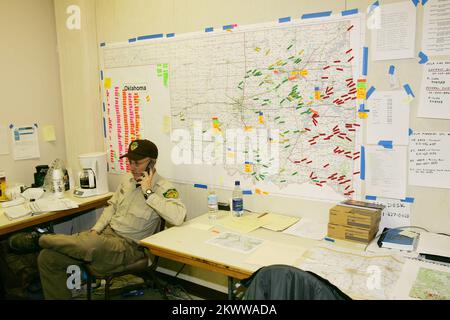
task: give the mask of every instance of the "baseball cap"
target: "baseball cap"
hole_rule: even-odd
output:
[[[158,149],[156,145],[152,142],[148,140],[144,139],[140,140],[135,140],[130,143],[128,150],[128,152],[120,157],[120,158],[127,157],[128,159],[135,160],[139,160],[148,157],[155,159],[157,159],[158,155]]]

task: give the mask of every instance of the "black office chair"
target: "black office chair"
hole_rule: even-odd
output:
[[[241,286],[240,288],[243,293],[242,299],[245,300],[351,300],[351,298],[344,293],[338,288],[325,279],[312,272],[305,271],[295,267],[286,265],[271,265],[259,269],[250,277],[240,281]]]
[[[142,278],[146,287],[155,287],[159,289],[163,297],[167,299],[165,292],[158,279],[155,273],[159,259],[158,255],[153,257],[151,266],[148,265],[150,256],[146,255],[145,257],[125,266],[120,266],[118,269],[110,271],[106,273],[100,273],[94,270],[90,264],[85,264],[84,268],[87,274],[87,300],[91,300],[92,283],[94,279],[105,280],[104,297],[105,300],[109,300],[110,296],[110,289],[112,284],[112,280],[119,277],[127,275],[134,275]],[[165,229],[165,220],[161,218],[161,220],[158,232],[159,232]]]

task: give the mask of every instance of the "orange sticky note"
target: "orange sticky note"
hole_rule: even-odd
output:
[[[316,100],[320,100],[321,99],[321,95],[320,91],[315,91],[315,98]]]

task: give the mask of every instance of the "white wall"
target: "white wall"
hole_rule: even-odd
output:
[[[9,135],[7,141],[11,153],[4,155],[0,155],[0,169],[5,170],[8,184],[17,183],[23,183],[29,185],[34,182],[35,166],[42,164],[50,164],[55,158],[66,159],[66,155],[58,60],[53,0],[0,0],[0,37],[1,41],[0,60],[0,126],[38,124],[40,155],[39,159],[14,161]],[[42,128],[46,125],[55,125],[56,142],[47,142],[43,141]]]
[[[203,30],[209,26],[218,27],[233,23],[240,25],[274,21],[283,16],[299,17],[304,13],[332,10],[336,12],[347,9],[358,8],[360,12],[366,12],[366,8],[375,1],[340,0],[330,1],[300,0],[295,1],[287,0],[192,0],[188,1],[176,0],[71,0],[55,0],[55,9],[60,50],[67,146],[68,159],[74,159],[80,150],[86,151],[101,147],[103,138],[101,130],[99,94],[98,55],[97,49],[100,42],[121,42],[136,36],[160,33],[183,33]],[[412,207],[411,224],[426,227],[431,231],[450,233],[450,189],[443,189],[408,186],[407,195],[416,199]],[[295,215],[312,216],[322,221],[327,220],[330,203],[297,199],[255,195],[245,198],[246,206],[254,210],[270,210]],[[389,64],[394,63],[401,83],[409,83],[418,97],[421,80],[421,68],[416,59],[376,62],[369,62],[369,86],[373,85],[379,90],[388,90],[387,72]],[[177,185],[189,209],[189,219],[206,211],[206,194],[204,190],[194,188],[190,185]],[[444,120],[417,118],[418,98],[411,103],[410,127],[415,131],[450,131],[450,121]],[[69,4],[78,4],[82,10],[83,22],[81,31],[68,31],[65,27],[66,9]],[[423,9],[419,4],[416,38],[416,53],[421,49],[422,17]],[[189,273],[199,277],[210,277],[207,272],[188,269]],[[219,191],[219,200],[229,199],[230,191]],[[110,185],[112,189],[117,185],[118,177],[110,174]],[[366,44],[370,46],[370,33],[367,31]],[[397,1],[380,1],[381,5]],[[161,152],[171,152],[162,148]]]

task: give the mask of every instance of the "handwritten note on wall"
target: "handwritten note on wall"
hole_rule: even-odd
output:
[[[422,38],[423,40],[422,47],[427,54],[432,56],[445,55],[450,54],[450,24],[446,23],[450,18],[450,2],[447,0],[434,0],[428,2],[428,4],[424,6],[423,21],[423,34]]]
[[[427,63],[424,67],[421,94],[421,102],[418,109],[418,117],[450,119],[450,61],[446,61],[432,61]]]
[[[413,185],[443,188],[450,188],[450,132],[416,132],[410,137],[409,157],[409,184]]]
[[[384,210],[382,211],[382,215],[378,232],[379,235],[385,227],[392,228],[407,226],[411,225],[410,217],[411,207],[411,203],[401,201],[401,200],[382,198],[378,198],[375,200],[369,201],[377,204],[381,204],[385,206]]]

